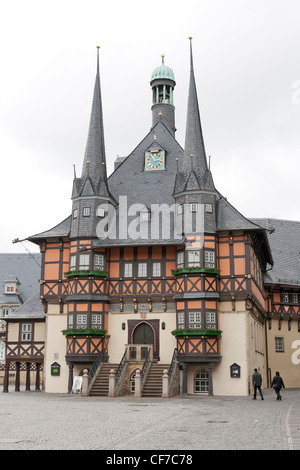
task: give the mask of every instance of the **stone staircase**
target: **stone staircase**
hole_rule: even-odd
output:
[[[110,370],[113,369],[116,371],[118,368],[119,364],[104,363],[102,366],[100,371],[97,376],[89,393],[89,396],[108,396],[109,386],[109,378]]]
[[[142,392],[142,397],[162,397],[162,378],[164,369],[169,370],[170,364],[163,364],[153,361],[144,385]]]

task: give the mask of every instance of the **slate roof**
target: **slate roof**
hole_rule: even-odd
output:
[[[269,231],[267,236],[269,241],[274,262],[273,268],[266,273],[265,280],[265,284],[279,284],[287,286],[291,286],[300,287],[300,222],[279,219],[267,218],[262,219],[251,219],[255,224],[259,224]]]
[[[45,319],[45,314],[40,300],[40,296],[39,292],[36,293],[22,305],[13,312],[6,316],[4,320],[9,320],[30,319]]]
[[[39,292],[40,287],[39,282],[41,271],[40,264],[41,266],[41,257],[40,253],[28,254],[0,253],[0,291],[2,301],[9,298],[11,303],[13,298],[19,298],[21,303],[25,302],[37,292]],[[11,276],[17,277],[20,283],[19,290],[19,296],[12,294],[3,294],[4,290],[4,281],[9,280]],[[2,299],[3,295],[6,296]]]

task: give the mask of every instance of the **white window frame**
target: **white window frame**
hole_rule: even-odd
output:
[[[98,254],[94,254],[94,269],[97,270],[103,271],[104,270],[104,266],[105,260],[104,254],[100,254],[96,253]]]
[[[153,266],[152,268],[153,274],[152,272],[153,276],[154,277],[160,277],[161,275],[161,262],[153,262]]]
[[[131,263],[125,263],[124,266],[124,277],[127,278],[131,278],[132,276],[133,268],[133,264]]]
[[[79,218],[78,217],[78,209],[77,208],[73,210],[73,219]]]
[[[205,315],[206,321],[206,327],[209,328],[215,329],[216,327],[216,312],[214,311],[206,311]]]
[[[83,207],[83,209],[82,213],[83,217],[89,217],[91,214],[91,208],[89,207]]]
[[[92,314],[92,328],[101,328],[102,326],[102,314]]]
[[[89,270],[90,266],[90,254],[79,254],[79,270]]]
[[[189,312],[189,328],[201,328],[202,322],[201,316],[201,312],[197,311],[196,312],[192,311],[193,312]]]
[[[32,324],[30,323],[22,323],[21,330],[21,341],[24,342],[31,341],[32,337]]]
[[[147,263],[145,262],[139,262],[138,265],[138,277],[147,277]]]
[[[289,303],[289,294],[287,293],[282,293],[282,302],[285,303]]]
[[[209,389],[209,374],[207,370],[203,368],[200,368],[196,373],[194,377],[194,393],[208,393]]]
[[[82,329],[86,328],[87,326],[87,314],[77,314],[76,323],[77,321],[77,328]]]
[[[282,337],[275,337],[275,352],[284,352],[284,338]]]
[[[76,270],[76,255],[71,255],[70,257],[69,270],[72,271]]]
[[[177,328],[180,329],[184,329],[185,327],[185,312],[181,311],[183,312],[178,312],[177,315]]]
[[[291,295],[292,303],[294,304],[298,304],[298,294],[296,293],[292,293]]]
[[[205,250],[204,253],[204,263],[205,267],[214,268],[215,268],[215,252],[212,250]]]
[[[180,269],[184,268],[184,251],[181,251],[177,252],[177,268]]]
[[[188,267],[199,267],[201,264],[201,255],[199,250],[189,250],[187,251],[188,255]]]

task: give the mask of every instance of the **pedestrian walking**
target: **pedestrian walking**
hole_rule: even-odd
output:
[[[272,381],[271,386],[275,391],[277,398],[277,400],[281,400],[282,398],[281,394],[280,393],[281,388],[285,388],[285,386],[282,377],[281,377],[279,372],[277,371]]]
[[[262,383],[262,379],[261,375],[258,371],[256,367],[252,376],[252,383],[254,391],[254,394],[253,399],[256,399],[257,389],[259,392],[260,396],[263,401],[264,399],[261,388]]]

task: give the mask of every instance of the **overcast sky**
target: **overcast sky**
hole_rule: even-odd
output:
[[[175,72],[176,84],[174,98],[176,113],[177,140],[184,147],[184,142],[189,72],[189,36],[193,37],[194,66],[203,131],[207,154],[211,156],[211,167],[216,188],[246,217],[269,217],[300,221],[300,27],[300,0],[152,0],[148,2],[139,0],[51,0],[25,0],[1,1],[0,147],[0,193],[1,215],[0,252],[35,252],[39,249],[31,243],[11,244],[14,238],[22,239],[53,227],[70,215],[74,163],[80,175],[86,143],[96,69],[96,46],[100,44],[100,68],[108,173],[113,172],[113,164],[118,155],[127,157],[152,127],[150,74],[161,61],[161,54],[165,53],[165,63]]]

